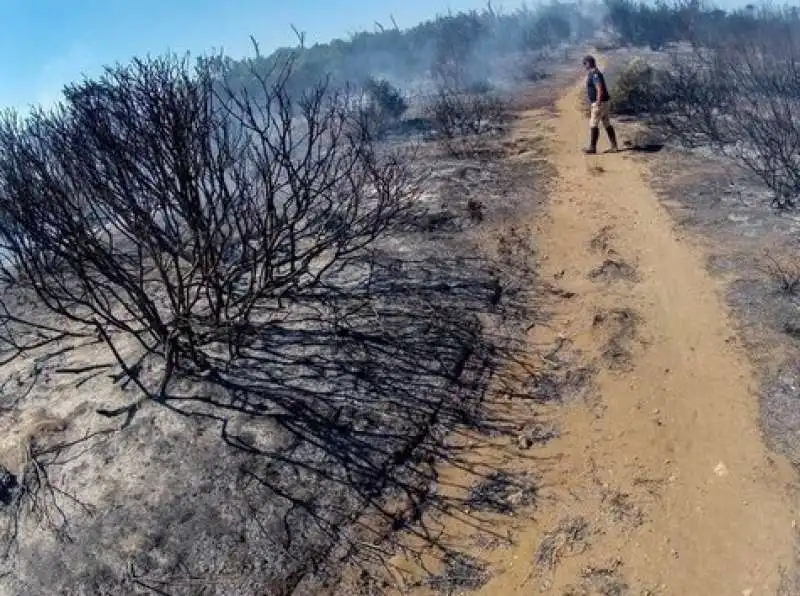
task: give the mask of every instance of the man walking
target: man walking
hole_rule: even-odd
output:
[[[611,144],[611,152],[616,152],[618,148],[615,132],[610,120],[609,111],[609,102],[610,98],[603,75],[597,67],[595,57],[588,55],[583,58],[583,65],[587,72],[587,93],[591,105],[590,120],[590,145],[582,150],[587,154],[596,154],[599,137],[599,127],[602,123]]]

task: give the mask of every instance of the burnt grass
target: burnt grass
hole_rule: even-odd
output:
[[[554,569],[563,558],[584,552],[588,547],[588,542],[591,532],[588,522],[583,517],[569,517],[561,520],[555,528],[545,534],[536,550],[535,557],[535,563],[539,569]]]
[[[529,506],[535,504],[536,494],[536,487],[532,480],[525,477],[515,477],[505,471],[493,471],[478,481],[471,489],[468,496],[465,500],[465,504],[470,510],[491,512],[505,514],[513,512],[516,508]]]
[[[611,310],[596,313],[593,319],[593,328],[604,332],[605,338],[601,356],[607,367],[612,370],[623,371],[629,370],[632,357],[631,351],[637,335],[637,327],[639,323],[639,315],[629,308],[616,308]]]
[[[563,591],[563,596],[624,596],[632,593],[620,570],[622,566],[621,562],[616,559],[600,565],[594,565],[584,568],[581,572],[580,582],[575,585],[569,586]]]
[[[589,272],[588,277],[594,281],[600,281],[608,283],[622,280],[632,282],[638,281],[638,275],[635,267],[619,259],[606,258],[603,263]]]
[[[449,552],[443,558],[441,571],[431,577],[425,582],[427,586],[446,596],[449,596],[478,589],[486,583],[490,577],[485,563],[474,557],[463,553]]]
[[[500,236],[498,254],[484,257],[470,239],[479,226],[499,228],[529,203],[543,173],[530,166],[491,160],[444,158],[428,147],[435,159],[426,189],[432,190],[380,246],[365,254],[358,274],[345,275],[322,295],[296,301],[281,319],[264,324],[236,364],[208,362],[213,375],[181,377],[162,403],[137,412],[119,431],[65,447],[57,478],[64,495],[103,485],[100,499],[85,510],[70,510],[67,534],[27,542],[21,533],[3,581],[12,593],[289,594],[352,593],[339,583],[344,569],[357,569],[361,586],[386,587],[380,571],[393,551],[396,531],[425,532],[419,525],[423,512],[435,507],[445,514],[456,506],[436,493],[436,463],[458,463],[458,454],[447,450],[444,437],[468,428],[490,433],[502,432],[486,414],[485,402],[492,386],[517,384],[502,365],[520,354],[520,334],[534,317],[530,293],[536,282],[529,236],[521,232]],[[534,502],[535,488],[491,471],[467,499],[477,509],[503,511],[515,492],[521,505]],[[445,593],[477,587],[488,578],[480,563],[452,551],[445,558],[445,574],[431,578],[431,585]],[[5,390],[4,404],[24,405],[24,397]],[[128,478],[127,488],[114,488],[117,477]]]

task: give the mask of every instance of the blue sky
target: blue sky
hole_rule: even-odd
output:
[[[133,55],[158,54],[168,50],[200,54],[215,48],[224,48],[227,54],[236,57],[250,52],[249,35],[254,35],[265,52],[296,41],[290,25],[306,32],[308,41],[324,41],[360,30],[374,29],[376,20],[388,25],[391,14],[403,28],[448,10],[480,8],[487,4],[484,0],[296,0],[0,0],[0,54],[7,57],[0,62],[0,107],[12,107],[23,110],[31,104],[50,104],[58,99],[63,85],[86,74],[97,74],[105,64],[129,60]],[[495,7],[515,8],[521,1],[492,2]]]

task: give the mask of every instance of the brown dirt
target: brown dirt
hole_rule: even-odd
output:
[[[552,293],[549,324],[530,331],[531,346],[555,345],[579,357],[580,370],[596,370],[591,395],[559,405],[537,403],[535,409],[510,402],[499,413],[524,428],[534,424],[559,429],[542,442],[507,439],[481,443],[466,441],[475,467],[501,465],[536,479],[536,503],[516,514],[483,518],[499,539],[489,547],[473,541],[475,526],[459,515],[448,516],[436,529],[440,544],[451,546],[474,558],[471,569],[481,570],[446,590],[451,594],[466,589],[482,594],[775,594],[794,563],[794,505],[788,489],[796,479],[788,461],[767,451],[759,428],[756,375],[721,295],[721,282],[707,274],[702,247],[676,231],[675,224],[646,181],[648,163],[629,154],[585,156],[578,150],[588,131],[580,110],[581,84],[560,99],[556,116],[532,109],[520,117],[515,134],[525,138],[545,134],[557,175],[550,190],[551,203],[544,221],[534,222],[542,278],[556,279],[561,291]],[[403,593],[442,593],[441,585],[407,581],[436,558],[434,554],[412,562],[398,555],[393,562],[405,579],[399,582]],[[464,469],[443,469],[438,477],[443,491],[459,492],[472,482]],[[624,283],[611,283],[594,273],[610,259],[625,266]]]

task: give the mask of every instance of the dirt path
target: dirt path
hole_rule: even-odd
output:
[[[764,449],[759,429],[755,378],[747,357],[736,338],[718,287],[705,271],[701,250],[679,235],[644,178],[646,165],[629,154],[585,156],[578,151],[588,132],[579,105],[581,86],[572,89],[558,104],[558,114],[547,123],[550,152],[557,171],[548,216],[539,223],[536,243],[543,257],[541,274],[575,296],[555,302],[552,323],[531,333],[531,340],[542,345],[561,337],[571,351],[598,371],[591,398],[551,412],[561,435],[545,445],[522,452],[513,444],[476,451],[475,461],[515,461],[518,470],[538,477],[538,503],[529,516],[513,517],[513,539],[507,547],[474,551],[491,565],[492,577],[479,594],[637,594],[720,595],[795,593],[784,584],[794,561],[794,513],[787,486],[795,481],[787,464]],[[517,138],[532,137],[542,133],[542,113],[530,111],[518,122]],[[442,472],[443,484],[459,485],[459,471]],[[452,542],[464,544],[465,529],[449,526]]]

